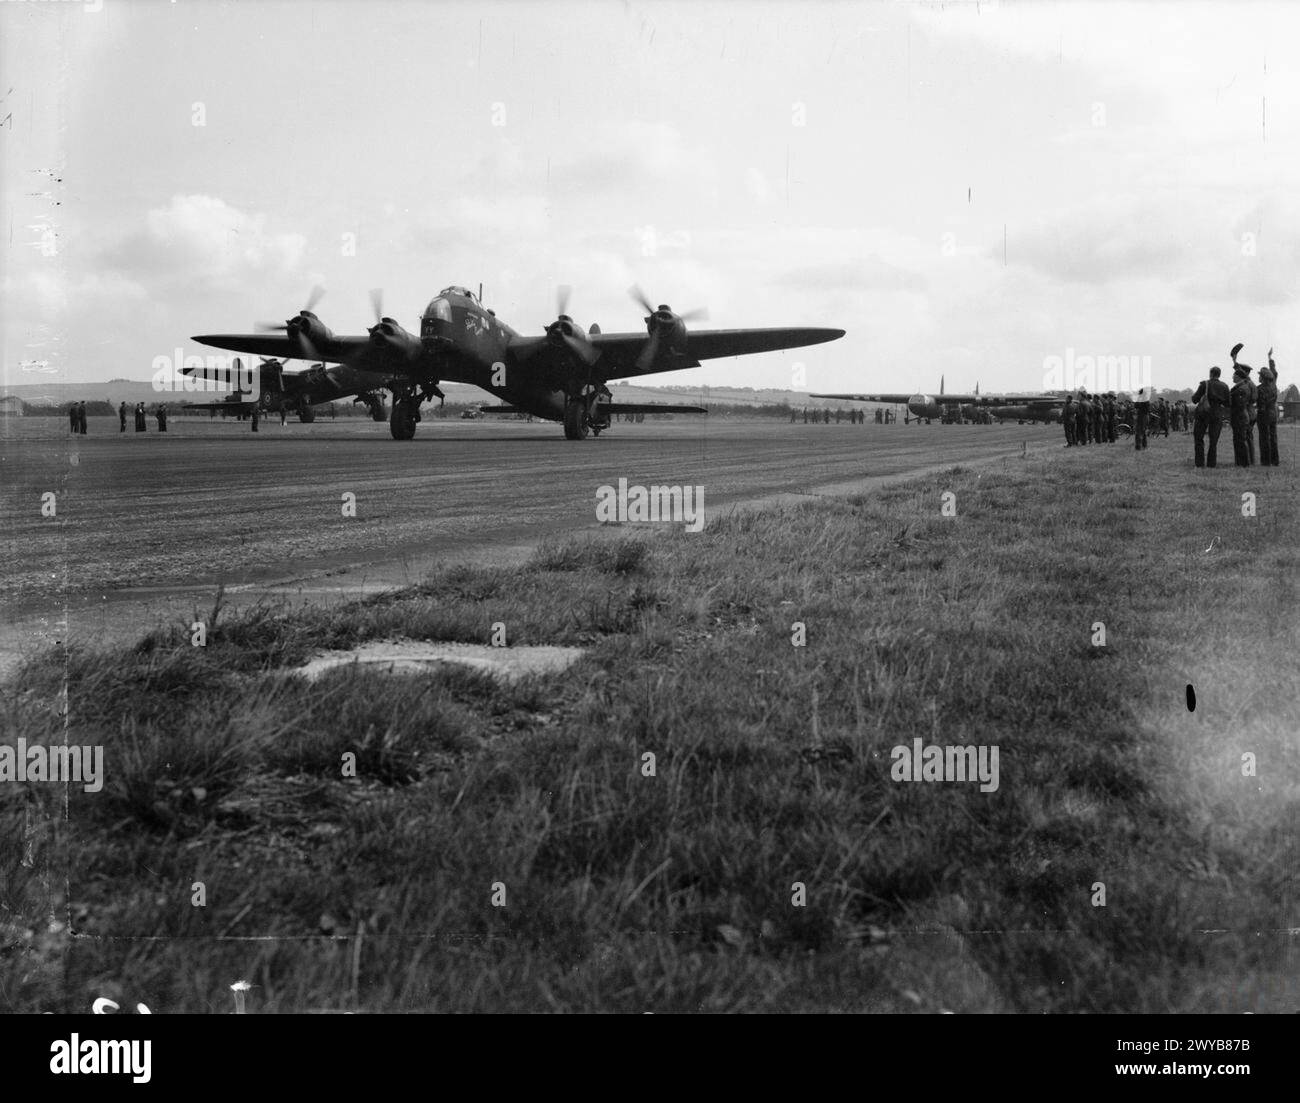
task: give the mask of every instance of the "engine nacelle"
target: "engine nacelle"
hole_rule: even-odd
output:
[[[549,341],[555,345],[565,345],[575,341],[585,344],[590,344],[588,335],[570,316],[562,314],[546,328],[546,334]]]
[[[684,343],[687,331],[684,320],[665,304],[660,304],[657,310],[645,319],[648,333],[654,335],[657,331],[660,342],[666,342],[669,348],[680,348]]]
[[[369,330],[371,347],[376,351],[412,360],[419,355],[422,347],[418,338],[408,332],[395,320],[389,317],[383,317],[376,325]]]
[[[313,348],[319,349],[333,341],[332,331],[312,312],[308,310],[303,310],[286,324],[286,332],[293,336],[303,336]]]

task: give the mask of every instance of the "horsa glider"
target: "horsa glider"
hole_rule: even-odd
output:
[[[1064,392],[1051,392],[980,394],[978,386],[973,394],[944,394],[942,377],[938,395],[914,394],[816,393],[808,397],[817,398],[905,405],[909,417],[905,415],[905,421],[928,422],[933,418],[953,420],[965,415],[968,407],[988,408],[994,417],[1027,420],[1059,420],[1060,410],[1064,403]]]
[[[608,427],[613,414],[660,413],[705,413],[701,407],[615,403],[607,381],[695,367],[704,360],[814,345],[840,338],[845,330],[827,328],[771,328],[688,331],[686,324],[695,314],[676,315],[666,304],[654,308],[636,287],[630,293],[646,312],[644,333],[604,333],[594,324],[585,332],[567,312],[568,288],[559,288],[556,319],[538,336],[523,336],[504,323],[468,289],[450,285],[430,301],[421,317],[418,337],[382,312],[381,295],[373,293],[376,323],[364,336],[335,336],[311,309],[319,293],[293,318],[252,335],[204,334],[191,339],[209,346],[256,355],[333,363],[368,380],[378,379],[393,396],[389,427],[395,440],[413,439],[422,401],[443,397],[439,382],[470,383],[500,398],[505,405],[486,408],[493,413],[524,412],[563,424],[566,440],[581,440]]]

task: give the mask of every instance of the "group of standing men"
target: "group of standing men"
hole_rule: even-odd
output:
[[[70,432],[74,434],[86,435],[87,430],[87,420],[86,405],[84,401],[71,403],[69,410]]]
[[[1251,382],[1252,367],[1236,360],[1244,345],[1239,343],[1230,351],[1233,367],[1233,384],[1231,388],[1221,379],[1221,369],[1215,365],[1193,394],[1189,405],[1181,400],[1171,403],[1162,397],[1153,399],[1145,387],[1130,399],[1111,392],[1091,397],[1085,390],[1067,396],[1061,415],[1068,446],[1115,442],[1120,423],[1131,425],[1136,450],[1147,448],[1148,431],[1168,435],[1171,428],[1176,431],[1193,428],[1195,466],[1217,466],[1217,443],[1225,421],[1231,426],[1235,462],[1238,466],[1279,465],[1277,437],[1278,411],[1277,370],[1270,347],[1267,367],[1259,369],[1260,383]],[[1255,431],[1259,435],[1257,459]]]
[[[1187,406],[1181,402],[1171,403],[1162,397],[1152,400],[1147,388],[1142,388],[1131,399],[1112,392],[1092,396],[1081,388],[1077,397],[1073,393],[1067,396],[1062,412],[1062,421],[1068,446],[1117,442],[1120,423],[1132,427],[1136,451],[1147,448],[1148,430],[1168,436],[1171,430],[1186,429],[1191,418]]]
[[[1278,409],[1277,373],[1271,347],[1268,352],[1268,366],[1260,369],[1260,382],[1256,385],[1250,378],[1253,368],[1236,360],[1244,344],[1238,343],[1230,352],[1233,364],[1233,385],[1230,389],[1222,380],[1220,367],[1211,367],[1209,378],[1201,382],[1192,398],[1196,411],[1194,434],[1195,466],[1217,467],[1217,444],[1225,416],[1229,422],[1233,439],[1234,462],[1238,466],[1279,466],[1277,435]],[[1257,426],[1259,435],[1257,459],[1255,432]],[[1207,434],[1209,438],[1208,454],[1204,446]]]
[[[145,403],[139,401],[134,408],[134,427],[136,432],[145,432],[147,428],[147,412]],[[163,404],[159,404],[155,412],[159,432],[167,432],[167,407]],[[127,405],[123,400],[119,407],[120,432],[125,433],[127,420]]]
[[[832,419],[832,412],[829,408],[809,410],[806,406],[802,411],[803,423],[807,424],[810,419],[815,424],[819,423],[830,424]],[[865,424],[866,418],[865,410],[855,409],[847,411],[840,409],[833,410],[834,420],[838,425],[846,416],[851,424]],[[799,413],[792,408],[790,422],[795,423]],[[876,422],[881,422],[880,411],[876,410]]]

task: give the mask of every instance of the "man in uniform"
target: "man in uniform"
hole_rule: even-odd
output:
[[[1114,392],[1107,392],[1105,407],[1105,420],[1106,438],[1109,443],[1116,442],[1118,433],[1117,428],[1117,404]]]
[[[1241,372],[1247,392],[1247,407],[1248,415],[1246,428],[1244,433],[1248,466],[1256,464],[1256,456],[1254,434],[1254,427],[1256,419],[1256,387],[1249,377],[1254,368],[1247,364],[1238,362],[1237,357],[1244,344],[1239,342],[1230,350],[1234,371],[1234,390],[1236,384],[1237,374]],[[1234,417],[1234,452],[1235,454],[1237,431]]]
[[[1221,371],[1217,365],[1210,369],[1210,377],[1199,384],[1191,399],[1194,410],[1194,441],[1195,463],[1197,467],[1215,467],[1217,459],[1217,443],[1221,432],[1223,412],[1229,407],[1231,398],[1228,386],[1220,379]],[[1208,457],[1205,451],[1205,438],[1207,431],[1209,435]]]
[[[1250,466],[1250,460],[1247,439],[1249,432],[1249,411],[1250,391],[1246,374],[1239,366],[1234,373],[1234,382],[1230,394],[1230,421],[1233,439],[1234,461],[1237,466]]]
[[[126,428],[127,407],[124,401],[121,401],[119,408],[120,432],[124,433]]]
[[[1080,388],[1079,397],[1075,407],[1076,415],[1076,444],[1082,446],[1088,444],[1088,437],[1089,415],[1086,389]]]
[[[1260,381],[1256,389],[1256,414],[1259,437],[1259,461],[1261,465],[1279,466],[1277,438],[1278,396],[1276,384],[1276,368],[1270,347],[1268,355],[1268,366],[1261,368]]]
[[[1074,446],[1076,442],[1076,431],[1075,427],[1076,417],[1073,394],[1068,393],[1062,410],[1062,421],[1064,429],[1067,447]]]
[[[1147,448],[1147,428],[1150,410],[1150,397],[1144,388],[1140,388],[1134,399],[1135,414],[1134,423],[1135,450],[1143,450]]]

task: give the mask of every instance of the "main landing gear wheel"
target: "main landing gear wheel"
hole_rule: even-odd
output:
[[[588,433],[587,412],[584,402],[571,400],[566,403],[564,414],[564,430],[565,438],[569,440],[580,440],[585,439]]]
[[[418,413],[417,401],[410,399],[395,399],[391,407],[390,420],[390,431],[393,438],[397,440],[409,440],[414,438]]]
[[[299,418],[301,423],[313,423],[316,415],[314,409],[309,406],[303,406],[299,412]]]

